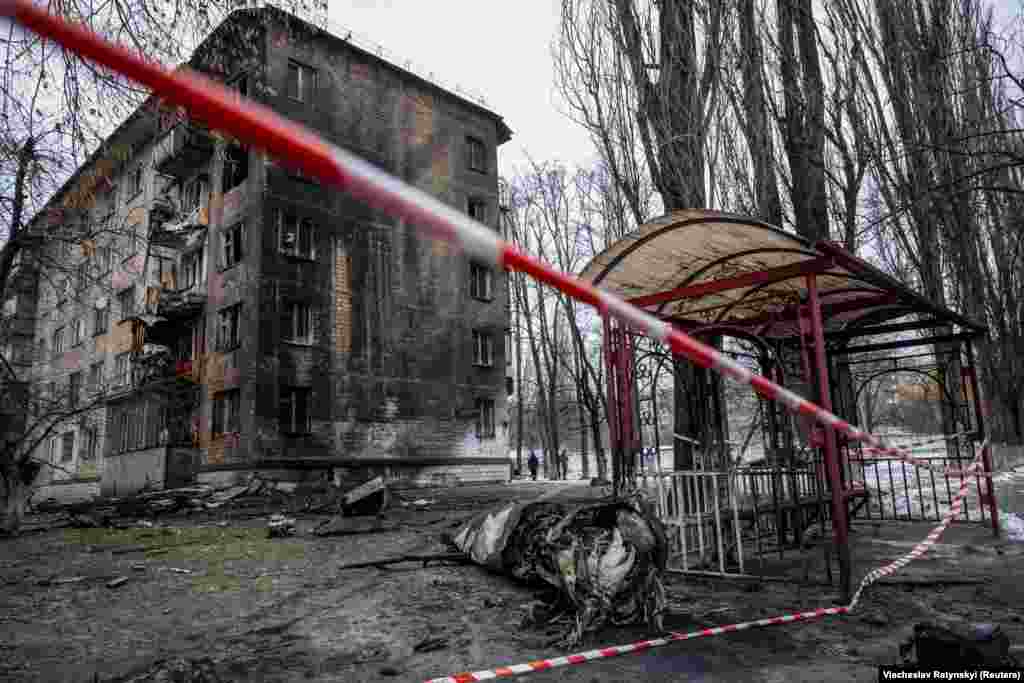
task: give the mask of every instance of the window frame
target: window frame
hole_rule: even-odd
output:
[[[179,291],[185,291],[200,286],[205,280],[205,246],[183,253],[180,272],[181,276],[181,282],[175,284],[180,284]]]
[[[103,377],[105,362],[102,360],[90,364],[89,369],[88,381],[89,383],[89,391],[93,393],[100,393],[103,382]]]
[[[94,328],[92,336],[97,337],[107,333],[110,325],[110,308],[109,304],[101,308],[98,306],[94,307]]]
[[[493,301],[494,297],[494,279],[492,270],[484,265],[474,261],[470,261],[470,296],[477,300],[487,302]],[[483,287],[483,292],[480,291],[480,285],[482,281]]]
[[[279,428],[282,433],[288,436],[301,436],[311,434],[312,430],[312,424],[310,407],[312,393],[310,387],[294,386],[288,385],[280,387],[279,406]],[[300,415],[297,407],[299,403],[295,400],[299,396],[304,397],[305,424],[298,424]],[[287,403],[289,409],[288,422],[284,422],[284,413],[283,406]]]
[[[115,385],[121,387],[129,386],[131,383],[131,352],[123,352],[115,355],[115,370],[114,375]]]
[[[124,321],[136,315],[135,296],[135,286],[133,285],[117,293],[118,303],[120,316],[120,320]],[[130,305],[125,306],[126,301],[130,302]]]
[[[213,410],[211,432],[214,437],[220,437],[226,434],[240,432],[240,402],[241,392],[237,388],[214,393],[213,401]]]
[[[313,307],[308,301],[292,300],[284,304],[282,316],[282,340],[288,343],[308,345],[314,343],[313,322]],[[305,318],[305,335],[299,335],[300,321]]]
[[[472,332],[473,348],[473,364],[478,367],[487,368],[494,368],[494,344],[493,335],[485,330],[474,329]]]
[[[468,197],[466,207],[466,213],[470,218],[488,226],[489,204],[486,199],[479,197]]]
[[[221,193],[226,194],[245,184],[249,178],[249,149],[243,145],[231,144],[226,147],[224,154],[224,159],[221,177]],[[245,170],[243,175],[239,172],[228,173],[228,168],[235,169],[236,167],[240,169],[244,166]],[[237,159],[233,159],[232,156],[236,151],[241,156]],[[234,183],[229,186],[229,180]]]
[[[52,334],[52,353],[55,355],[59,355],[65,352],[64,343],[64,336],[65,326],[58,326]]]
[[[236,266],[242,262],[245,254],[244,249],[244,221],[238,221],[220,231],[221,246],[220,255],[220,270],[227,270]]]
[[[75,448],[75,430],[66,430],[60,436],[60,463],[65,463],[74,462]],[[67,447],[70,443],[70,448]]]
[[[315,67],[293,59],[289,59],[286,72],[285,95],[290,101],[313,105],[318,86],[318,73]],[[297,76],[294,82],[296,90],[293,95],[292,91],[293,82],[292,77],[293,71]]]
[[[483,440],[496,439],[496,400],[489,398],[481,397],[476,399],[476,435],[478,439]]]
[[[130,193],[126,200],[131,201],[138,197],[143,192],[144,186],[144,168],[142,163],[135,165],[130,174]]]
[[[487,154],[487,150],[486,146],[481,138],[471,135],[466,135],[467,161],[467,168],[472,171],[485,174],[488,173]],[[478,155],[473,153],[478,150],[479,152],[479,159],[474,158]]]
[[[83,318],[79,317],[72,321],[70,326],[71,330],[71,348],[79,346],[83,344],[85,339],[85,326]]]
[[[68,379],[68,406],[73,409],[78,407],[82,391],[82,375],[81,371],[76,371],[69,374]]]
[[[281,209],[279,209],[277,223],[278,233],[277,240],[279,253],[290,258],[308,261],[316,261],[316,223],[310,218],[301,216],[297,213]],[[294,243],[292,247],[285,246],[286,222],[294,227]],[[304,235],[308,249],[308,253],[303,251]]]
[[[216,347],[219,352],[226,352],[239,348],[241,344],[241,315],[242,303],[237,303],[218,310]],[[229,338],[225,338],[226,330]]]

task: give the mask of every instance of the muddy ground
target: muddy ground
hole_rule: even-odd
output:
[[[549,646],[550,635],[521,625],[536,592],[471,565],[403,565],[388,569],[338,570],[347,563],[402,554],[444,551],[439,535],[486,506],[512,498],[582,499],[599,491],[583,485],[519,483],[515,485],[403,492],[386,516],[392,531],[318,539],[307,532],[328,516],[297,513],[300,535],[286,540],[267,540],[265,529],[270,506],[157,519],[156,527],[119,530],[55,529],[0,542],[0,681],[55,682],[173,680],[168,671],[180,665],[207,669],[210,681],[412,681],[566,654]],[[916,621],[939,617],[1001,623],[1015,645],[1024,644],[1023,545],[995,541],[983,528],[953,527],[933,554],[908,567],[900,577],[918,582],[947,578],[980,582],[955,585],[888,585],[872,587],[855,615],[812,623],[772,627],[675,644],[652,651],[529,675],[521,680],[594,682],[629,681],[720,681],[877,680],[877,664],[898,661],[898,645]],[[673,577],[668,587],[672,611],[665,626],[686,631],[830,605],[836,590],[787,582],[744,583]],[[859,527],[854,550],[858,577],[885,560],[902,554],[927,533],[927,527]],[[628,642],[652,635],[640,627],[606,629],[578,649]],[[442,649],[418,653],[414,647],[429,637],[446,639]]]

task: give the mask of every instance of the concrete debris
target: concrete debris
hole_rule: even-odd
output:
[[[118,577],[106,583],[106,587],[110,589],[117,588],[127,583],[129,579],[126,577]]]
[[[295,520],[280,514],[275,514],[270,517],[268,524],[268,538],[279,538],[295,535]]]
[[[931,670],[958,670],[980,668],[1016,667],[1020,665],[1012,654],[1009,638],[1000,626],[992,624],[971,624],[959,622],[929,623],[916,623],[912,637],[900,645],[900,654],[906,663]]]
[[[146,672],[128,679],[124,683],[221,683],[222,679],[217,672],[214,662],[209,658],[192,660],[182,659],[161,660],[157,662]]]
[[[362,519],[356,518],[347,518],[339,515],[323,522],[314,529],[314,534],[321,537],[375,533],[397,530],[400,526],[393,524],[385,524],[381,518]]]
[[[423,498],[412,501],[403,502],[403,506],[425,507],[437,502],[437,499],[421,499]]]
[[[476,563],[523,581],[557,589],[559,598],[547,613],[553,619],[566,611],[575,612],[575,623],[564,644],[575,645],[589,632],[595,631],[608,623],[619,625],[644,621],[660,631],[666,600],[662,577],[667,557],[667,542],[663,528],[649,505],[642,498],[632,497],[576,507],[547,502],[507,504],[471,519],[455,535],[451,542]]]
[[[390,491],[383,478],[378,476],[362,483],[346,491],[341,498],[341,509],[344,515],[348,516],[371,515],[379,515],[386,510],[390,502]]]
[[[431,652],[447,648],[449,645],[449,640],[444,637],[432,637],[428,636],[414,646],[413,651],[419,653],[424,653]]]

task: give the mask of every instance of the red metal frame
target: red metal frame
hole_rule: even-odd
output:
[[[627,300],[632,304],[638,306],[648,306],[691,298],[697,298],[711,294],[761,284],[776,282],[811,273],[821,273],[834,265],[834,260],[830,257],[817,257],[795,264],[746,273],[742,275],[685,286],[659,293],[642,296]]]
[[[899,295],[892,293],[886,293],[875,297],[865,297],[820,307],[822,315],[829,316],[855,311],[875,306],[899,303],[900,299]],[[799,306],[790,306],[780,310],[744,319],[732,319],[715,322],[719,324],[746,327],[752,327],[768,323],[793,322],[799,320]],[[676,326],[682,329],[687,330],[708,324],[707,322],[673,318],[671,322]]]

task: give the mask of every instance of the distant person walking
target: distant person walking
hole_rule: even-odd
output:
[[[536,455],[535,451],[531,451],[528,460],[528,465],[530,472],[532,480],[536,480],[539,464],[539,460]]]

